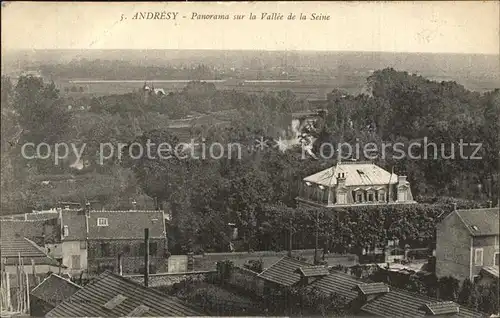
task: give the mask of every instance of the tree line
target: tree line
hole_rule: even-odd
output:
[[[289,127],[293,111],[307,108],[306,104],[289,91],[274,94],[254,95],[219,91],[207,83],[191,83],[181,92],[166,97],[145,101],[141,92],[90,100],[91,112],[69,113],[55,86],[32,77],[22,77],[14,84],[2,77],[2,151],[2,194],[2,212],[33,207],[43,200],[48,205],[59,200],[99,200],[108,208],[126,207],[131,197],[144,197],[144,206],[152,207],[155,201],[175,217],[169,232],[174,249],[180,252],[196,249],[211,251],[227,251],[229,243],[228,223],[235,223],[244,238],[244,249],[286,249],[287,221],[290,217],[297,226],[295,238],[302,237],[296,246],[310,246],[312,225],[317,212],[297,208],[295,198],[298,194],[298,183],[306,176],[332,166],[335,158],[322,160],[302,159],[300,146],[284,151],[271,147],[258,151],[251,150],[258,138],[274,139]],[[454,82],[437,82],[391,69],[377,71],[366,80],[371,93],[354,96],[337,91],[331,93],[326,104],[327,113],[322,130],[318,132],[316,146],[323,141],[401,142],[406,143],[427,137],[438,142],[456,143],[460,139],[482,143],[483,160],[449,160],[439,157],[432,160],[374,160],[383,168],[407,175],[417,200],[434,204],[402,208],[380,207],[345,211],[342,221],[330,220],[327,211],[321,211],[321,231],[343,233],[334,238],[322,233],[322,245],[359,247],[363,244],[377,246],[392,236],[418,241],[425,245],[432,241],[432,230],[439,214],[449,208],[438,204],[436,197],[454,197],[481,202],[498,200],[498,173],[497,156],[500,146],[498,142],[500,115],[499,90],[481,94],[473,92]],[[222,143],[239,142],[245,150],[241,159],[199,160],[167,160],[142,158],[138,160],[110,161],[103,165],[95,164],[95,151],[101,142],[168,142],[175,145],[179,140],[176,131],[167,126],[178,111],[167,111],[177,103],[182,103],[183,114],[205,107],[210,100],[213,110],[236,109],[236,115],[229,119],[230,125],[222,127],[208,124],[191,130],[192,136]],[[92,151],[86,152],[89,165],[79,171],[70,167],[70,163],[56,167],[47,160],[23,160],[18,157],[23,141],[40,142],[85,142]],[[44,189],[36,179],[36,175],[71,173],[79,180],[70,187],[58,184]]]

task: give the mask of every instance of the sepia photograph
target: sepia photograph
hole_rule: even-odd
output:
[[[0,317],[443,317],[486,318],[500,317],[499,271],[500,249],[500,1],[345,1],[171,2],[1,1],[1,76]]]

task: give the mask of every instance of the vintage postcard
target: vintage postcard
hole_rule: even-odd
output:
[[[1,187],[0,191],[1,317],[109,317],[258,316],[499,317],[500,89],[500,5],[498,1],[471,1],[163,2],[5,2],[1,11]]]

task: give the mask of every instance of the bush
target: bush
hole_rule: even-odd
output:
[[[263,263],[262,259],[258,259],[260,260],[251,260],[246,264],[244,264],[244,267],[257,273],[261,273],[263,270]]]

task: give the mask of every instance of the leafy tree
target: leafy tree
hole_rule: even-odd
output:
[[[263,270],[263,263],[262,259],[258,259],[260,260],[251,260],[246,264],[244,264],[244,267],[253,271],[257,273],[261,273]]]
[[[500,309],[499,304],[499,284],[498,280],[494,280],[492,283],[486,286],[478,286],[479,300],[478,306],[480,311],[485,312],[491,314],[498,314]]]
[[[44,84],[41,78],[29,76],[21,76],[15,88],[15,95],[13,105],[19,117],[19,123],[23,130],[23,140],[33,142],[37,144],[41,142],[46,142],[50,144],[61,141],[64,135],[69,130],[70,115],[62,104],[58,91],[55,87],[54,83],[48,84]]]
[[[446,300],[457,301],[458,294],[460,285],[458,280],[450,276],[446,277],[443,277],[439,279],[438,284],[438,297],[441,299]]]

